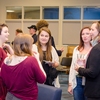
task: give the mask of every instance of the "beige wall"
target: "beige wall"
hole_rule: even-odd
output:
[[[0,23],[4,23],[6,20],[5,16],[6,18],[6,6],[60,6],[58,7],[67,6],[76,6],[80,5],[78,6],[85,5],[95,5],[95,6],[100,4],[100,0],[0,0]],[[58,37],[58,41],[57,39],[58,43],[57,47],[59,48],[64,47],[65,50],[63,54],[64,57],[66,54],[66,45],[64,46],[62,44],[62,33],[61,35],[62,31],[62,22],[61,20],[60,22],[61,18],[58,23],[59,23],[59,27],[58,32],[59,30]],[[12,25],[12,30],[14,26],[15,25]],[[12,39],[12,34],[10,38]],[[62,17],[62,15],[59,16]],[[61,8],[60,10],[62,10]],[[21,25],[20,27],[22,27]]]
[[[65,5],[63,6],[68,6],[69,4],[69,6],[72,5],[72,6],[75,5],[75,6],[78,5],[99,5],[100,4],[100,0],[47,0],[49,1],[45,0],[42,0],[40,4],[40,0],[0,0],[0,14],[1,12],[0,16],[0,20],[1,24],[3,22],[5,22],[5,15],[6,15],[5,11],[6,11],[5,7],[8,6],[61,6]]]

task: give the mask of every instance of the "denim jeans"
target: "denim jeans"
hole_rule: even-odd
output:
[[[82,77],[76,77],[77,85],[73,90],[73,92],[74,100],[86,100],[86,97],[84,95],[84,86],[82,84]]]

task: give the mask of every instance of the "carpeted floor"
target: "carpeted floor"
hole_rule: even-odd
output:
[[[59,79],[62,91],[62,96],[61,100],[73,100],[73,96],[71,95],[67,92],[68,82],[68,75],[67,75],[64,73],[59,73]]]

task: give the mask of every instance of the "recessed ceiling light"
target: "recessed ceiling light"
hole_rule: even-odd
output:
[[[14,10],[6,10],[6,12],[14,12]]]

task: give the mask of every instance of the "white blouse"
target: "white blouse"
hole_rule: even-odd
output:
[[[75,71],[75,65],[77,61],[78,57],[78,55],[81,53],[78,51],[78,47],[77,45],[74,49],[72,59],[71,67],[70,67],[69,80],[69,85],[71,83],[73,89],[77,86],[76,77],[76,76],[78,73],[79,72]],[[85,62],[86,62],[88,55],[89,52],[84,55]]]

